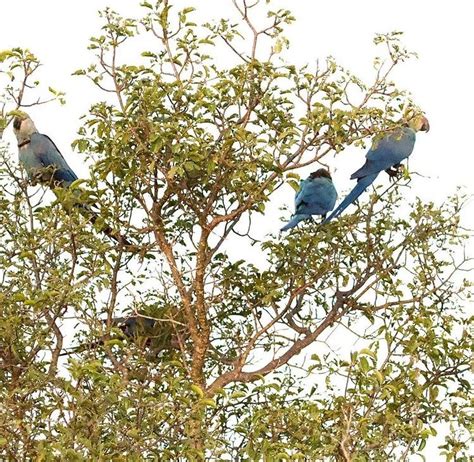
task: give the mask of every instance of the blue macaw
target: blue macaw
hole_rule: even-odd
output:
[[[280,231],[286,231],[296,226],[299,222],[311,218],[311,215],[322,215],[324,219],[326,214],[334,208],[337,198],[337,192],[333,184],[331,176],[328,170],[322,168],[312,172],[308,178],[300,181],[300,187],[295,196],[295,213],[289,223],[282,227]]]
[[[399,129],[394,130],[380,139],[375,139],[371,148],[366,155],[366,162],[362,167],[351,175],[351,179],[357,179],[357,183],[353,189],[330,215],[322,223],[327,223],[332,219],[337,217],[367,189],[374,181],[380,172],[385,171],[392,177],[398,175],[401,162],[410,156],[413,150],[416,138],[417,131],[429,131],[429,123],[426,117],[420,115],[411,119],[407,125]]]
[[[121,330],[124,336],[128,338],[131,342],[143,347],[148,347],[155,355],[164,350],[178,350],[181,346],[181,341],[184,341],[190,336],[184,323],[173,324],[165,319],[155,319],[147,317],[146,315],[135,314],[127,317],[117,317],[112,319],[112,326]]]
[[[39,183],[47,185],[53,189],[58,187],[67,188],[78,178],[66,161],[54,143],[47,135],[41,134],[37,130],[33,121],[25,112],[16,116],[13,122],[13,128],[18,142],[19,154],[19,162],[25,169],[31,184],[35,185]],[[100,230],[118,242],[122,242],[126,245],[132,245],[129,241],[106,225]],[[80,204],[76,204],[87,216],[92,225],[97,221],[98,215],[88,205]]]
[[[69,187],[78,177],[69,166],[52,140],[47,136],[39,133],[32,120],[28,115],[16,116],[13,123],[14,132],[17,138],[19,151],[19,162],[25,169],[31,184],[35,185],[39,183],[48,185],[53,188],[56,187]]]
[[[139,336],[146,337],[152,335],[154,329],[156,325],[156,320],[141,316],[135,316],[112,318],[112,325],[119,328],[123,333],[127,337],[132,339]]]
[[[159,326],[157,320],[139,315],[132,315],[127,317],[120,317],[112,318],[111,326],[122,331],[123,335],[132,342],[137,343],[143,346],[150,346],[152,338],[156,337],[159,333],[158,330]],[[62,353],[61,356],[69,355],[93,349],[105,344],[106,336],[102,336],[101,338],[95,341],[83,344],[80,345]],[[108,321],[104,320],[102,321],[105,323]],[[112,336],[112,338],[116,338],[116,336]]]

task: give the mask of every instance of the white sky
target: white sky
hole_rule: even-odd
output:
[[[419,135],[409,168],[423,175],[412,180],[413,191],[425,199],[440,202],[462,184],[470,195],[474,193],[474,162],[471,141],[474,101],[472,80],[474,72],[474,35],[472,2],[464,0],[439,1],[417,0],[378,1],[372,0],[302,0],[286,1],[280,0],[273,2],[291,9],[298,21],[286,31],[292,45],[287,59],[301,64],[331,55],[342,65],[369,81],[372,76],[372,59],[381,52],[372,43],[373,34],[398,30],[405,31],[403,41],[408,48],[417,52],[420,58],[401,66],[393,77],[399,87],[409,90],[430,119],[431,132]],[[29,111],[39,130],[52,138],[73,168],[81,175],[87,175],[83,157],[71,151],[70,146],[82,122],[78,118],[86,112],[97,96],[85,78],[71,76],[72,72],[91,63],[94,57],[86,49],[89,37],[98,34],[101,24],[96,11],[109,6],[125,16],[135,16],[139,0],[86,0],[82,1],[48,0],[2,1],[0,21],[0,50],[15,47],[27,47],[42,60],[41,81],[66,92],[67,105],[62,106],[52,103]],[[352,148],[336,158],[328,160],[335,171],[333,176],[341,197],[354,184],[349,179],[350,174],[363,163],[364,151]],[[228,15],[232,9],[230,0],[174,0],[176,7],[198,6],[200,19],[207,20]],[[266,233],[280,227],[278,207],[284,202],[293,203],[293,191],[288,188],[279,192],[267,213],[275,214],[275,220],[265,220]],[[464,209],[463,222],[474,228],[474,200]],[[4,138],[13,142],[10,129]],[[377,181],[389,181],[385,177]]]

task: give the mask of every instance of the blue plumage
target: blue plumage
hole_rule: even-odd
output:
[[[295,213],[289,223],[282,227],[280,231],[286,231],[294,227],[301,221],[309,219],[313,215],[320,215],[324,216],[334,208],[337,198],[337,192],[334,186],[329,172],[325,169],[319,169],[311,174],[307,179],[301,181],[299,190],[295,196]]]
[[[40,134],[36,128],[32,120],[27,114],[24,113],[20,116],[15,117],[13,124],[14,132],[18,141],[19,155],[19,162],[25,169],[31,184],[35,185],[38,183],[46,185],[53,189],[58,187],[67,188],[78,178],[66,161],[52,140],[46,135]],[[101,231],[113,239],[126,245],[132,245],[127,239],[111,229],[108,225],[101,226]],[[78,203],[75,204],[88,219],[92,224],[96,223],[99,217],[87,204]]]
[[[393,167],[398,168],[401,162],[409,157],[413,150],[416,138],[416,133],[418,130],[429,131],[429,125],[428,120],[422,116],[413,120],[412,126],[406,126],[391,132],[382,138],[374,141],[372,146],[366,156],[366,162],[362,167],[351,175],[351,179],[357,179],[357,184],[352,190],[329,216],[322,223],[326,223],[332,219],[337,217],[365,191],[374,181],[380,172],[385,171],[391,176],[397,175],[397,171],[392,169]]]
[[[113,326],[117,327],[123,332],[126,337],[132,338],[140,336],[150,336],[153,332],[156,325],[156,320],[145,317],[139,316],[130,316],[128,317],[121,317],[113,318],[112,321]]]
[[[78,178],[66,161],[54,143],[48,136],[38,133],[31,133],[30,142],[24,145],[19,151],[19,161],[24,166],[30,180],[34,183],[38,182],[43,184],[47,184],[53,187],[57,186],[66,187],[70,186]]]

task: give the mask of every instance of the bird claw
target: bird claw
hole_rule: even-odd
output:
[[[398,179],[402,177],[402,174],[403,168],[401,164],[397,164],[391,168],[385,170],[386,172],[389,176],[390,180],[394,180]]]

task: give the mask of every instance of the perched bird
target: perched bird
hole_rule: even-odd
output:
[[[416,138],[417,131],[429,131],[429,123],[427,118],[421,115],[418,115],[410,120],[405,126],[388,133],[383,138],[374,140],[371,148],[366,155],[366,162],[362,167],[351,175],[351,179],[357,179],[357,183],[353,189],[329,216],[321,223],[326,223],[332,219],[337,217],[367,189],[374,181],[380,172],[385,171],[392,177],[398,175],[400,166],[402,161],[409,157],[413,150]]]
[[[127,339],[141,346],[149,346],[151,341],[151,337],[154,337],[157,325],[156,321],[152,319],[135,315],[127,317],[122,317],[112,318],[111,326],[120,330]],[[78,353],[89,350],[91,350],[103,345],[107,339],[105,335],[94,341],[82,344],[60,354],[63,356]],[[108,340],[117,338],[117,335],[110,334]],[[108,321],[103,320],[104,324]]]
[[[19,151],[19,162],[25,169],[31,184],[35,185],[39,183],[48,186],[52,189],[57,188],[67,188],[78,178],[66,161],[52,140],[46,135],[39,133],[33,121],[25,112],[16,116],[13,122],[13,127],[15,135],[17,139]],[[126,245],[132,245],[127,239],[106,225],[101,228],[101,231],[111,238]],[[86,204],[75,204],[93,225],[98,219],[98,215]]]
[[[333,184],[331,176],[328,170],[321,168],[311,173],[307,179],[300,181],[300,186],[298,191],[295,196],[295,213],[289,223],[282,227],[280,231],[286,231],[294,227],[301,221],[309,219],[313,215],[320,215],[324,218],[328,212],[334,208],[337,198],[337,192]]]
[[[112,319],[112,325],[119,328],[123,333],[127,337],[132,339],[140,336],[143,337],[147,337],[152,335],[155,327],[156,327],[156,320],[145,317],[139,316],[130,316],[128,317],[118,317]]]
[[[184,342],[189,336],[186,325],[173,323],[171,319],[169,320],[162,319],[158,320],[139,314],[134,314],[126,317],[116,317],[111,319],[111,327],[116,328],[110,331],[108,335],[103,335],[96,340],[91,342],[81,344],[63,352],[61,356],[69,355],[95,349],[104,345],[107,341],[126,338],[128,342],[134,344],[142,349],[146,349],[154,355],[158,355],[162,351],[172,351],[180,349],[180,339]],[[108,320],[103,319],[103,323],[106,324]]]
[[[187,328],[181,323],[176,323],[171,319],[167,320],[166,318],[154,319],[141,314],[137,314],[126,317],[117,317],[112,319],[112,326],[120,329],[125,337],[136,345],[149,348],[155,355],[165,350],[171,351],[180,349],[180,344],[179,337],[183,342],[188,337]]]

